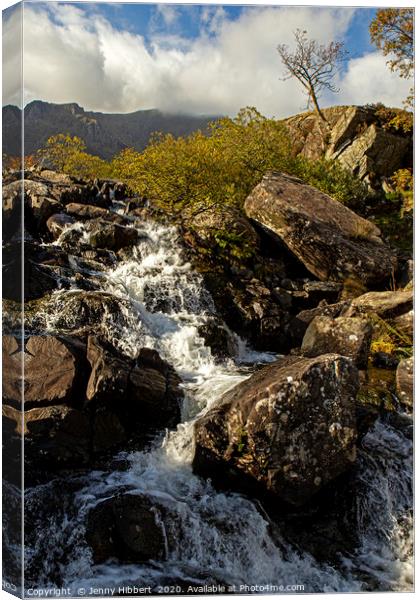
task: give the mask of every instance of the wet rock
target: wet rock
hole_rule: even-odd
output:
[[[233,489],[244,489],[253,493],[275,497],[297,506],[304,503],[327,483],[345,471],[354,463],[356,456],[356,430],[355,399],[359,386],[358,371],[349,359],[331,354],[316,358],[286,358],[259,371],[224,395],[219,404],[197,420],[195,426],[195,452],[193,467],[195,472],[206,477],[210,476],[217,482],[223,482]]]
[[[372,335],[372,326],[368,320],[360,318],[348,318],[344,317],[332,318],[325,316],[317,316],[312,321],[307,330],[303,339],[301,348],[303,356],[312,357],[319,356],[329,352],[339,354],[347,357],[353,360],[355,365],[361,369],[366,369]]]
[[[48,218],[46,223],[46,227],[51,234],[54,240],[57,240],[64,230],[75,223],[76,221],[73,217],[64,213],[57,213]]]
[[[10,406],[3,405],[3,417],[14,424],[16,434],[20,436],[24,433],[25,439],[25,461],[29,469],[50,469],[54,470],[66,467],[79,467],[88,463],[90,450],[90,429],[88,417],[80,411],[64,405],[34,408],[23,413],[23,429],[22,425],[22,412]]]
[[[52,188],[52,192],[57,199],[64,205],[71,203],[88,204],[92,204],[106,208],[110,206],[111,202],[97,197],[97,191],[94,186],[86,185],[73,184],[66,186],[55,186]]]
[[[89,336],[87,346],[87,358],[91,366],[91,374],[87,386],[86,396],[88,402],[94,401],[97,404],[108,402],[112,402],[117,399],[121,399],[126,395],[129,373],[133,367],[134,361],[117,352],[113,346],[107,342],[95,336]]]
[[[171,427],[175,426],[180,420],[180,405],[183,395],[179,385],[181,381],[171,366],[162,359],[156,351],[143,348],[136,360],[128,358],[115,350],[109,343],[91,335],[88,340],[87,357],[92,367],[92,371],[87,388],[87,399],[89,404],[93,403],[95,408],[105,406],[118,417],[126,431],[134,432],[140,429]]]
[[[138,234],[137,230],[131,227],[126,227],[113,223],[109,223],[101,220],[95,221],[97,222],[91,221],[89,224],[89,241],[92,247],[106,249],[114,251],[118,251],[122,248],[134,245],[138,240]]]
[[[292,318],[289,312],[281,308],[267,287],[254,278],[250,281],[232,281],[227,277],[216,274],[206,273],[205,278],[206,285],[212,296],[219,313],[230,328],[241,336],[250,341],[256,349],[285,352],[296,345],[295,333]]]
[[[24,279],[24,285],[23,294],[25,302],[42,297],[47,293],[58,288],[58,280],[54,272],[49,263],[52,251],[26,239],[22,266],[22,250],[21,243],[17,240],[8,244],[3,247],[3,298],[16,301],[21,301],[22,297],[21,275],[23,269]],[[57,249],[57,262],[61,257],[61,252]]]
[[[395,260],[390,250],[380,239],[380,232],[376,226],[356,214],[342,204],[296,178],[277,172],[269,172],[250,194],[245,203],[245,211],[248,217],[267,228],[280,238],[313,275],[322,281],[339,281],[350,277],[358,279],[366,286],[380,285],[389,280],[393,271]]]
[[[219,359],[223,359],[234,356],[236,354],[237,348],[235,341],[231,333],[222,320],[216,317],[207,318],[205,323],[198,327],[198,333],[204,340],[206,346],[210,347],[213,356]]]
[[[123,494],[98,503],[89,513],[86,530],[86,540],[92,551],[94,563],[102,563],[112,558],[127,562],[143,562],[151,560],[164,560],[166,556],[165,531],[159,506],[154,503],[145,495]]]
[[[172,366],[161,358],[155,350],[143,348],[140,352],[135,365],[130,373],[127,392],[128,396],[128,401],[125,406],[123,422],[129,424],[137,423],[145,427],[153,427],[157,428],[168,427],[173,427],[180,422],[181,414],[181,404],[183,393],[180,387],[181,381]]]
[[[120,447],[127,439],[127,433],[120,421],[117,415],[106,407],[98,407],[95,412],[92,419],[92,452],[100,454],[110,449]]]
[[[43,310],[49,312],[54,315],[54,327],[64,333],[76,335],[88,334],[94,332],[106,335],[111,327],[117,329],[125,324],[124,309],[128,308],[123,301],[110,294],[102,292],[73,290],[61,295],[52,295],[43,303]]]
[[[402,403],[409,407],[413,407],[414,393],[414,360],[411,356],[410,358],[401,360],[398,366],[396,374],[396,386],[397,394]]]
[[[396,317],[409,312],[413,307],[413,292],[401,290],[399,291],[391,291],[369,292],[360,296],[352,301],[348,309],[343,313],[346,317],[360,314],[369,314],[373,313],[384,319]]]

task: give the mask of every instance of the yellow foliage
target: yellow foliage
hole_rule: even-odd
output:
[[[391,179],[395,187],[396,192],[400,194],[403,200],[402,212],[408,212],[413,210],[414,204],[414,189],[413,174],[411,170],[407,169],[398,169],[394,174]]]
[[[83,140],[76,136],[72,136],[68,134],[58,134],[49,138],[45,146],[38,153],[46,162],[58,171],[63,172],[81,178],[108,177],[110,172],[110,167],[108,163],[99,157],[91,155],[85,152],[86,146]]]
[[[185,138],[176,138],[171,135],[155,135],[147,147],[142,153],[126,149],[112,160],[112,175],[127,182],[134,192],[147,199],[167,214],[187,219],[213,206],[235,206],[241,208],[247,196],[268,170],[282,171],[299,176],[312,184],[344,201],[350,196],[366,194],[366,188],[341,167],[324,160],[312,163],[300,157],[293,157],[287,130],[282,122],[264,117],[254,107],[241,110],[236,118],[223,118],[211,125],[208,132],[196,132]]]

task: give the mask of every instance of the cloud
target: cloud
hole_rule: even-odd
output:
[[[357,98],[357,103],[361,104],[382,102],[384,104],[390,106],[401,106],[409,91],[413,84],[412,80],[401,79],[396,72],[392,73],[386,64],[390,57],[385,58],[380,52],[372,52],[361,57],[351,60],[345,73],[340,83],[340,101],[344,103],[354,103],[354,99]]]
[[[355,9],[303,7],[297,8],[251,7],[244,9],[234,21],[219,7],[204,9],[199,20],[200,35],[194,38],[181,35],[176,26],[180,15],[170,6],[160,10],[159,15],[166,25],[153,33],[149,38],[113,27],[112,23],[98,13],[93,19],[79,6],[55,4],[33,5],[25,4],[25,100],[39,99],[55,102],[77,102],[87,109],[109,112],[126,112],[154,107],[165,111],[201,114],[234,114],[243,106],[252,105],[268,116],[287,116],[305,108],[305,99],[299,84],[292,80],[281,82],[282,69],[276,46],[280,43],[291,43],[295,28],[307,29],[310,36],[321,42],[344,38]],[[323,98],[323,104],[382,102],[398,105],[407,94],[407,83],[390,72],[383,57],[375,51],[349,62],[347,71],[339,83],[342,94]],[[6,102],[13,102],[15,98],[13,90],[6,85]],[[5,36],[12,36],[11,27],[6,23]],[[6,73],[11,73],[11,66],[6,64]]]

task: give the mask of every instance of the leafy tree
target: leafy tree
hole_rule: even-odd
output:
[[[76,136],[72,137],[71,135],[61,133],[56,135],[49,137],[44,148],[39,151],[40,156],[46,160],[51,166],[61,172],[65,172],[68,161],[76,154],[84,151],[86,148],[85,142]]]
[[[377,10],[375,17],[370,25],[370,31],[371,41],[383,52],[384,56],[392,55],[392,58],[387,62],[391,70],[399,72],[400,76],[408,79],[413,75],[414,67],[414,10],[410,8],[387,8]],[[406,103],[412,107],[413,99],[413,91],[412,89]]]
[[[319,98],[324,88],[337,94],[339,89],[334,85],[333,81],[346,57],[347,52],[343,49],[344,43],[334,41],[325,46],[307,38],[307,31],[297,29],[294,33],[296,45],[295,50],[289,50],[288,45],[282,44],[277,47],[281,60],[286,69],[283,81],[294,77],[300,82],[306,91],[308,99],[308,107],[312,104],[316,112],[321,119],[326,121],[319,105]]]
[[[68,134],[58,134],[49,138],[44,148],[39,151],[40,156],[49,164],[60,172],[64,172],[79,178],[107,177],[110,173],[110,164],[99,157],[91,155],[85,152],[86,146],[83,140],[75,136],[71,136]]]

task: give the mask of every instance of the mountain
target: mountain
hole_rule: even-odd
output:
[[[209,122],[219,118],[215,116],[195,116],[163,113],[158,110],[142,110],[125,114],[110,114],[86,111],[76,103],[57,104],[40,101],[33,101],[25,107],[24,113],[25,135],[25,155],[31,154],[44,145],[49,136],[61,133],[68,133],[82,138],[85,142],[89,153],[108,159],[124,148],[131,147],[140,150],[145,148],[153,132],[171,133],[176,136],[187,135],[199,129],[205,130]],[[20,110],[17,106],[8,105],[3,107],[3,153],[13,156],[20,155]]]

